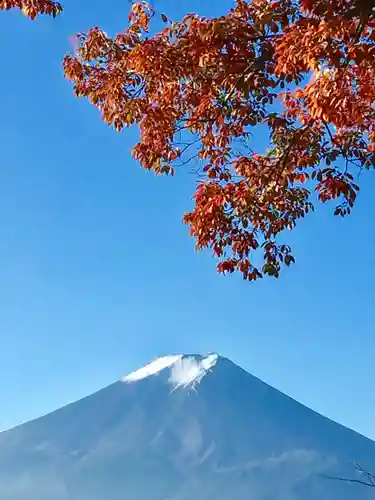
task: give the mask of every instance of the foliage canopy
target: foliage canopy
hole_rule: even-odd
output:
[[[209,247],[218,259],[218,270],[224,273],[238,271],[248,280],[255,280],[265,275],[278,277],[283,264],[289,266],[294,260],[291,247],[280,239],[284,230],[294,228],[298,220],[314,210],[314,203],[335,200],[335,215],[345,216],[351,213],[359,188],[357,182],[361,172],[375,166],[375,39],[374,0],[237,0],[235,5],[226,15],[211,19],[188,13],[180,22],[172,22],[162,13],[165,29],[151,36],[148,31],[156,13],[143,0],[132,5],[127,29],[112,38],[97,27],[77,36],[77,51],[64,59],[65,76],[73,83],[77,97],[85,97],[99,109],[104,121],[119,131],[131,125],[139,125],[140,139],[132,153],[144,168],[158,174],[173,175],[176,169],[195,159],[199,166],[199,179],[194,197],[194,208],[183,216],[198,249]],[[32,19],[40,12],[55,15],[61,11],[61,5],[51,0],[1,0],[0,8],[20,7]],[[269,148],[261,153],[253,148],[251,137],[256,127],[268,130]]]

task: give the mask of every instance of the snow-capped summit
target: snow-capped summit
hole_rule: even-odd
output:
[[[139,369],[123,377],[123,382],[135,382],[143,379],[150,376],[154,375],[158,375],[160,372],[169,367],[178,361],[184,356],[181,355],[173,355],[169,356],[158,357],[150,363]]]
[[[123,377],[123,382],[128,383],[133,383],[151,376],[159,375],[162,372],[168,371],[168,381],[174,388],[190,386],[194,388],[202,379],[205,375],[211,371],[218,361],[219,357],[217,353],[212,353],[206,356],[194,355],[173,355],[160,357],[143,367]]]
[[[327,419],[281,393],[217,354],[203,355],[176,355],[162,357],[96,393],[41,418],[0,434],[0,482],[1,500],[189,500],[330,500],[375,500],[375,489],[326,478],[333,477],[360,479],[352,463],[357,462],[366,470],[375,472],[375,443],[368,439]]]

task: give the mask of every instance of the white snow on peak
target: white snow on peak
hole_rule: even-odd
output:
[[[186,356],[182,357],[172,365],[169,381],[175,388],[181,387],[194,386],[199,383],[206,374],[208,372],[212,369],[217,362],[219,356],[216,354],[211,354],[203,358],[199,358],[192,356]]]
[[[132,382],[137,381],[156,374],[172,365],[182,357],[181,355],[176,355],[172,356],[166,356],[160,357],[156,359],[147,365],[129,374],[121,379],[125,382]]]
[[[207,372],[211,371],[219,357],[217,354],[210,354],[205,357],[190,355],[176,355],[159,357],[147,365],[123,377],[122,381],[129,383],[138,381],[157,374],[166,369],[170,369],[170,375],[168,381],[174,388],[192,386],[193,388],[200,382]]]

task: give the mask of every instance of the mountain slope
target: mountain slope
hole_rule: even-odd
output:
[[[206,357],[192,356],[161,357],[150,365],[90,396],[41,418],[0,434],[0,482],[1,500],[163,500],[240,500],[244,499],[267,500],[319,500],[324,499],[357,500],[358,495],[366,499],[375,498],[375,490],[328,479],[327,475],[356,477],[351,461],[357,461],[370,470],[375,470],[375,443],[366,438],[323,417],[267,385],[224,358],[211,355]]]

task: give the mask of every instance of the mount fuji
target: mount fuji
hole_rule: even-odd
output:
[[[180,355],[162,357],[96,393],[47,415],[0,434],[0,500],[339,500],[375,500],[375,489],[336,479],[345,478],[362,479],[352,463],[360,463],[364,470],[375,471],[375,442],[316,413],[254,377],[227,359],[213,353],[206,356]]]

